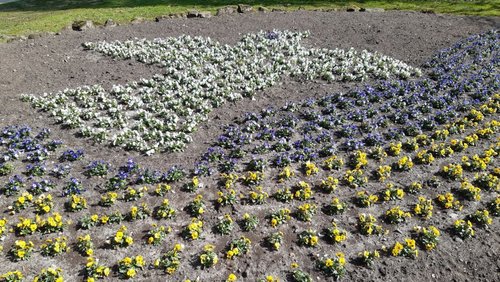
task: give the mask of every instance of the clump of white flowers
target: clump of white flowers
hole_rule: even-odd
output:
[[[246,35],[235,46],[223,45],[208,38],[185,36],[164,39],[86,43],[83,47],[120,59],[134,59],[147,64],[158,64],[164,68],[164,74],[123,85],[116,85],[107,90],[98,85],[69,89],[41,96],[23,95],[23,100],[28,101],[35,107],[48,112],[60,123],[66,127],[79,129],[81,135],[100,143],[105,142],[112,145],[151,154],[158,151],[180,151],[192,140],[190,135],[200,123],[207,119],[209,112],[227,102],[254,95],[256,91],[265,89],[275,84],[285,75],[307,80],[318,79],[348,81],[362,81],[368,77],[381,78],[395,77],[404,79],[420,75],[420,70],[392,58],[368,51],[319,49],[302,46],[300,41],[308,36],[308,32],[274,31]]]

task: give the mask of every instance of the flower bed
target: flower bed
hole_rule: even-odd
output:
[[[257,91],[266,89],[275,84],[285,75],[308,80],[317,79],[349,81],[362,81],[368,77],[381,78],[395,77],[405,79],[420,75],[420,70],[409,66],[402,62],[383,55],[366,51],[307,48],[301,44],[302,39],[308,36],[307,32],[272,31],[246,35],[234,46],[223,45],[208,38],[184,36],[177,38],[115,42],[84,43],[84,47],[119,59],[135,59],[143,63],[160,65],[166,73],[124,85],[115,85],[109,91],[98,85],[65,90],[41,96],[27,95],[22,97],[34,107],[50,113],[62,126],[78,129],[80,134],[93,140],[150,154],[159,151],[180,151],[192,140],[190,134],[195,131],[200,123],[207,120],[208,113],[227,102],[254,95]]]
[[[50,130],[43,129],[36,132],[26,126],[9,126],[0,131],[0,204],[6,213],[0,221],[5,273],[0,279],[19,281],[23,276],[40,279],[75,279],[79,274],[89,281],[111,277],[184,281],[203,275],[210,280],[233,281],[265,277],[266,281],[284,280],[289,276],[298,281],[312,281],[312,277],[335,280],[347,276],[356,267],[375,267],[383,260],[415,265],[415,261],[452,240],[454,244],[480,237],[487,238],[498,223],[500,182],[498,159],[500,155],[500,94],[495,94],[498,89],[498,33],[490,32],[467,39],[440,53],[428,63],[429,78],[407,81],[392,80],[379,82],[375,87],[366,86],[345,96],[340,94],[288,105],[282,109],[266,109],[259,113],[247,113],[238,124],[230,125],[226,131],[190,170],[175,166],[166,171],[143,167],[134,160],[119,165],[113,160],[89,160],[84,149],[67,147],[62,141],[50,139]],[[361,125],[384,117],[389,120],[386,128],[380,126],[364,132]],[[372,108],[377,109],[374,115],[358,121],[352,114]],[[394,115],[405,113],[415,113],[410,122],[400,125]],[[419,125],[416,136],[406,132],[412,122]],[[339,120],[330,127],[321,121],[333,116]],[[438,113],[448,111],[447,117],[442,123]],[[424,127],[430,119],[437,121],[434,127]],[[381,111],[386,103],[393,105],[390,111]],[[40,263],[49,259],[56,266],[50,266]],[[248,271],[237,271],[243,265],[249,266]],[[379,133],[383,138],[367,138]],[[280,259],[266,260],[262,258],[273,256]]]

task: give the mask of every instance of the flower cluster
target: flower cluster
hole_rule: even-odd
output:
[[[278,225],[283,224],[290,220],[291,218],[290,213],[292,212],[288,209],[284,208],[272,213],[270,216],[270,223],[272,227],[276,227]]]
[[[186,239],[191,240],[195,240],[199,239],[201,234],[203,230],[203,221],[200,220],[196,218],[193,218],[190,223],[186,226],[184,228],[182,232],[183,237]]]
[[[145,264],[144,260],[142,256],[138,255],[139,256],[131,257],[126,257],[118,262],[118,267],[117,265],[118,272],[121,276],[121,277],[125,279],[134,278],[137,274],[139,270],[143,270]]]
[[[23,281],[24,277],[21,271],[17,270],[13,271],[10,271],[1,275],[0,274],[0,278],[2,281],[9,282],[19,282]]]
[[[69,248],[67,244],[67,238],[65,237],[58,237],[54,239],[47,239],[45,243],[40,246],[40,251],[42,255],[47,256],[55,256],[62,253],[66,252],[70,249]]]
[[[225,214],[218,222],[215,226],[214,229],[216,232],[222,235],[226,235],[230,234],[234,227],[233,220],[229,214]]]
[[[403,256],[411,258],[416,258],[418,255],[418,250],[416,247],[416,241],[412,239],[407,238],[404,243],[396,242],[392,248],[391,253],[394,256]]]
[[[166,238],[167,234],[171,232],[173,230],[169,227],[161,226],[157,226],[157,224],[152,224],[152,229],[148,231],[147,236],[146,234],[148,244],[157,246],[161,244]]]
[[[327,256],[321,259],[318,259],[316,265],[318,269],[324,273],[324,275],[334,277],[334,279],[338,279],[345,274],[346,270],[345,269],[345,264],[346,262],[344,254],[340,252],[337,252],[334,257],[329,257]]]
[[[383,233],[383,229],[382,226],[377,224],[377,220],[376,219],[373,215],[369,214],[359,214],[358,219],[358,226],[361,233],[366,235],[370,235],[375,234],[373,235],[378,235]]]
[[[243,231],[247,232],[252,231],[256,229],[259,223],[259,220],[257,216],[248,214],[249,213],[245,213],[243,216],[243,218],[241,221],[241,227]]]
[[[422,217],[425,219],[429,219],[432,217],[434,208],[432,204],[432,200],[426,198],[422,196],[418,197],[418,202],[415,206],[413,210],[416,216],[417,215]]]
[[[204,250],[199,256],[199,262],[203,268],[209,268],[217,264],[219,260],[218,256],[217,255],[214,251],[215,250],[215,246],[208,244],[204,246]]]
[[[185,247],[181,244],[175,244],[175,246],[170,250],[163,254],[162,254],[160,258],[155,260],[153,264],[155,268],[159,268],[164,270],[167,274],[172,274],[177,270],[180,265],[181,262],[180,253],[184,248]]]
[[[249,252],[251,247],[251,240],[243,236],[241,237],[233,240],[230,244],[226,253],[226,258],[229,259],[233,259],[236,257],[240,256]]]
[[[30,241],[27,242],[23,240],[16,240],[13,245],[9,252],[9,253],[11,257],[14,261],[26,260],[30,258],[32,253],[34,250],[34,243]]]
[[[317,243],[318,245],[319,238],[316,231],[312,230],[313,229],[309,229],[303,231],[298,234],[298,243],[301,245],[309,247],[316,247]]]
[[[75,245],[77,250],[81,255],[86,256],[92,256],[94,252],[94,245],[92,241],[91,236],[88,234],[83,236],[79,236]]]
[[[56,281],[56,282],[60,281],[64,281],[61,268],[60,268],[51,267],[42,269],[40,273],[34,277],[34,282],[39,282]]]
[[[121,226],[115,234],[115,235],[108,238],[107,243],[110,247],[115,249],[119,247],[124,248],[122,247],[127,247],[133,244],[134,241],[132,237],[127,234],[127,227],[125,226]]]
[[[376,250],[372,251],[368,251],[366,250],[358,254],[358,260],[363,264],[367,266],[372,266],[374,263],[374,261],[380,258],[380,254],[379,251]]]
[[[317,208],[315,204],[312,204],[306,203],[304,204],[299,206],[295,214],[297,218],[298,219],[302,221],[311,221],[313,216],[316,214]]]
[[[87,208],[87,201],[84,197],[76,195],[71,195],[70,201],[66,202],[66,209],[71,212],[74,212],[82,210]]]
[[[456,220],[453,225],[453,232],[458,236],[463,239],[467,239],[472,237],[475,236],[475,230],[474,230],[471,222],[470,221],[460,220]]]
[[[387,222],[392,224],[404,222],[409,218],[411,217],[411,213],[403,211],[399,206],[396,206],[386,211],[385,216],[385,218]]]
[[[338,228],[336,223],[332,222],[332,226],[326,229],[325,232],[325,237],[333,243],[339,243],[346,240],[347,238],[347,231],[343,230]]]
[[[414,229],[415,235],[416,233],[417,242],[422,245],[425,249],[429,251],[435,249],[439,240],[440,235],[440,231],[434,226],[430,225],[432,226],[426,227],[416,226]]]
[[[103,265],[99,264],[98,260],[92,257],[88,257],[90,258],[87,258],[87,262],[84,268],[84,278],[85,276],[87,282],[91,281],[95,281],[95,279],[102,279],[109,276],[110,272],[111,272],[110,268]]]

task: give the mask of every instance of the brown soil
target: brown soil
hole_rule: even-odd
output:
[[[472,34],[483,32],[500,26],[500,19],[426,14],[411,12],[386,12],[382,13],[312,12],[299,11],[291,13],[269,13],[239,14],[208,19],[177,19],[77,32],[65,31],[58,35],[0,45],[0,127],[15,124],[26,124],[34,128],[48,127],[53,130],[52,138],[62,139],[68,148],[84,148],[86,152],[85,165],[89,160],[105,159],[117,166],[132,158],[145,167],[164,170],[177,163],[190,169],[198,157],[222,131],[221,127],[245,112],[258,110],[270,105],[282,105],[288,101],[297,101],[307,97],[317,97],[333,91],[344,91],[355,86],[355,84],[313,82],[303,83],[285,80],[279,85],[257,95],[255,101],[243,100],[233,104],[227,104],[211,113],[210,122],[201,126],[193,136],[194,140],[183,153],[159,154],[148,157],[114,148],[107,148],[76,137],[71,131],[63,130],[44,114],[34,111],[29,104],[21,102],[19,98],[22,93],[38,94],[86,85],[101,84],[107,87],[151,76],[162,69],[132,61],[116,61],[82,49],[81,44],[87,41],[166,37],[184,34],[207,36],[224,43],[233,44],[245,33],[274,29],[309,30],[311,35],[307,42],[310,46],[330,48],[353,48],[379,52],[418,66],[438,50]],[[422,255],[416,260],[385,258],[371,270],[349,264],[345,280],[362,281],[467,281],[500,281],[500,237],[498,219],[490,229],[478,232],[478,239],[456,242],[445,233],[437,250]],[[209,271],[196,270],[188,263],[201,248],[205,242],[187,243],[188,248],[181,268],[175,276],[168,277],[155,270],[145,270],[139,281],[161,281],[200,277],[201,281],[213,281],[234,271],[239,277],[247,274],[249,282],[269,274],[284,278],[291,262],[298,261],[308,271],[313,269],[309,249],[294,245],[296,233],[286,238],[287,244],[293,246],[290,253],[271,253],[257,243],[271,230],[267,227],[249,237],[256,240],[250,256],[234,261],[224,261]],[[45,259],[36,253],[30,261],[13,264],[4,255],[0,256],[0,274],[18,267],[30,278],[43,267],[54,264],[63,268],[67,281],[76,281],[78,273],[86,260],[74,252],[59,258]],[[143,254],[150,263],[160,253],[182,239],[174,235],[169,236],[169,242],[160,249],[142,245],[140,230],[146,230],[153,221],[147,220],[127,224],[134,233],[135,245],[126,249],[111,251],[98,248],[97,255],[102,263],[110,265],[127,255]],[[181,209],[193,196],[179,191],[175,186],[177,193],[168,195],[180,214],[175,221],[166,222],[178,231],[190,218]],[[354,253],[367,246],[357,244],[355,235],[341,248],[324,243],[322,248],[313,253],[335,252],[340,249]],[[95,242],[101,242],[118,229],[117,225],[104,228],[94,228],[91,233]],[[207,232],[207,242],[215,243],[218,250],[222,250],[230,239],[240,234],[235,232],[230,236],[215,236]],[[205,199],[213,199],[216,192],[214,180],[206,179]],[[208,229],[220,214],[213,213],[205,219]],[[147,197],[150,208],[158,205],[162,199]],[[65,235],[71,238],[81,234],[70,227]],[[10,205],[14,198],[1,197],[0,204]],[[300,231],[309,226],[295,221],[293,225]],[[121,203],[116,207],[124,211],[129,209],[131,204]],[[69,216],[75,223],[85,211]],[[316,228],[325,227],[328,220],[321,220]],[[4,244],[6,249],[15,239],[10,237]],[[89,191],[88,198],[99,196],[95,191]],[[87,179],[85,185],[92,187],[97,184]],[[239,218],[245,212],[241,209],[235,217]],[[39,242],[38,234],[29,239]],[[91,211],[101,211],[92,207]],[[245,207],[248,211],[254,207]],[[15,216],[10,223],[15,223]]]

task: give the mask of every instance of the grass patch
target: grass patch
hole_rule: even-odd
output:
[[[110,18],[119,23],[125,23],[137,17],[142,17],[148,19],[153,19],[157,16],[172,13],[185,12],[191,9],[195,9],[215,12],[217,8],[228,5],[234,5],[240,3],[255,6],[264,6],[270,8],[280,8],[290,10],[295,10],[299,8],[309,9],[330,8],[340,8],[352,5],[368,8],[378,7],[388,10],[427,10],[442,13],[487,16],[500,16],[500,5],[498,1],[468,1],[464,0],[452,1],[344,1],[311,0],[307,1],[288,0],[284,6],[282,1],[270,0],[262,0],[258,1],[246,0],[233,1],[229,0],[209,0],[205,1],[187,0],[176,1],[170,0],[92,0],[85,1],[71,0],[48,0],[44,1],[32,0],[25,0],[0,5],[0,41],[2,35],[14,36],[42,32],[56,32],[69,25],[75,20],[92,20],[100,25]]]

